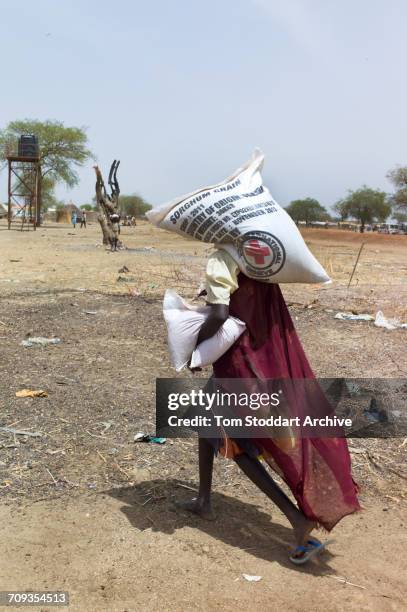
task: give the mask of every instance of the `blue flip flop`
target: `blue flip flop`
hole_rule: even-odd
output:
[[[332,543],[332,540],[328,540],[323,543],[314,538],[308,540],[306,545],[297,546],[294,551],[294,553],[305,553],[299,557],[294,557],[292,554],[289,558],[291,562],[297,565],[301,565],[307,562],[316,555],[323,551],[328,544]]]

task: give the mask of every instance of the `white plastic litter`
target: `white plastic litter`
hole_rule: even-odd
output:
[[[253,582],[257,582],[261,580],[262,578],[262,576],[252,575],[246,574],[242,574],[243,578],[248,581]]]
[[[284,209],[279,206],[263,183],[261,173],[264,157],[260,150],[256,150],[251,159],[231,176],[221,183],[201,189],[154,208],[147,213],[148,220],[158,227],[213,244],[228,251],[245,275],[264,282],[279,283],[325,283],[330,281],[329,277],[307,247],[296,225]]]
[[[139,442],[144,440],[146,438],[147,434],[143,432],[138,432],[140,433],[135,434],[134,439],[135,442]]]
[[[357,314],[342,312],[338,312],[335,316],[334,318],[337,319],[341,320],[362,321],[373,321],[374,319],[375,318],[371,315],[367,314]]]
[[[398,328],[402,328],[407,329],[407,323],[402,323],[397,319],[388,319],[384,316],[382,311],[378,311],[375,318],[374,324],[375,326],[384,328],[389,330],[393,330]]]
[[[61,339],[60,338],[30,337],[28,339],[21,342],[22,346],[26,347],[39,346],[44,346],[61,343]]]
[[[213,363],[230,348],[237,339],[244,331],[246,327],[244,323],[235,317],[229,317],[216,334],[196,347],[199,332],[209,313],[210,308],[206,306],[195,307],[188,304],[174,290],[167,290],[164,297],[163,312],[168,332],[168,344],[171,361],[177,372],[181,371],[191,359],[191,367],[204,367]]]

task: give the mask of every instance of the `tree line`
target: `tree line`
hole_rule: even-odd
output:
[[[296,223],[301,222],[308,224],[319,221],[339,221],[354,220],[360,223],[362,231],[367,224],[382,223],[391,215],[395,218],[398,223],[407,222],[407,167],[398,167],[388,172],[387,177],[395,188],[395,192],[391,194],[365,186],[355,190],[350,190],[346,196],[334,204],[332,214],[314,198],[296,199],[287,206],[286,210]]]
[[[46,210],[51,207],[59,207],[64,205],[55,197],[55,187],[59,182],[71,188],[78,184],[79,180],[77,169],[95,157],[88,147],[88,140],[85,128],[67,127],[60,121],[19,120],[10,122],[5,128],[0,130],[0,161],[5,165],[7,155],[10,150],[15,151],[19,136],[24,134],[37,135],[40,145],[41,179],[41,195],[42,209]],[[296,199],[285,208],[294,221],[310,223],[317,221],[342,220],[352,219],[359,222],[363,228],[367,224],[385,221],[391,214],[399,222],[407,222],[407,167],[399,166],[389,171],[387,177],[394,187],[394,193],[390,194],[364,186],[357,190],[351,191],[334,205],[332,214],[314,198]],[[120,195],[120,207],[123,215],[141,216],[152,207],[143,197],[135,193],[127,195]],[[85,210],[95,209],[95,202],[80,206]]]

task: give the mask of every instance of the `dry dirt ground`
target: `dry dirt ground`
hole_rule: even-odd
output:
[[[210,247],[161,232],[142,223],[136,228],[123,228],[122,237],[128,249],[112,255],[102,247],[97,226],[74,230],[66,225],[44,227],[34,232],[8,231],[0,224],[0,355],[1,371],[0,426],[41,434],[36,437],[0,432],[0,590],[68,590],[71,598],[70,609],[79,611],[202,610],[242,611],[254,607],[273,611],[405,610],[406,513],[405,440],[350,440],[355,477],[362,486],[363,512],[343,520],[333,532],[334,542],[319,562],[298,570],[287,561],[292,538],[287,521],[238,471],[232,461],[216,460],[213,501],[219,519],[212,524],[174,510],[174,502],[192,496],[197,484],[195,439],[169,440],[163,445],[133,443],[134,433],[154,430],[154,387],[156,377],[173,376],[168,357],[161,308],[163,288],[172,286],[191,299],[196,292]],[[304,237],[335,280],[331,287],[285,286],[283,290],[314,370],[319,376],[378,377],[406,377],[405,330],[385,331],[368,322],[343,322],[333,318],[338,310],[373,313],[380,309],[407,322],[407,236],[362,236],[345,232],[307,231]],[[62,343],[44,348],[24,348],[21,343],[27,335],[60,338]],[[15,393],[22,388],[45,389],[49,397],[32,399],[16,398]],[[366,242],[350,290],[346,286],[362,241]],[[259,582],[246,582],[242,573],[263,576]],[[118,272],[125,265],[130,272]]]

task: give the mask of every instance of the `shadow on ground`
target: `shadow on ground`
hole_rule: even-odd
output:
[[[102,492],[124,503],[121,510],[132,526],[142,531],[147,529],[171,535],[186,526],[192,527],[229,546],[237,548],[265,561],[276,562],[289,569],[313,574],[317,576],[334,573],[327,563],[333,556],[326,550],[321,557],[303,566],[295,566],[288,559],[293,544],[292,529],[271,521],[271,516],[255,505],[219,492],[212,492],[213,508],[217,518],[215,521],[206,521],[188,512],[176,508],[175,503],[189,499],[194,496],[195,489],[191,483],[175,479],[167,480],[155,479],[137,484],[131,487],[116,488]]]

